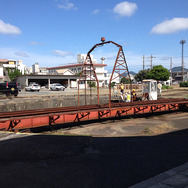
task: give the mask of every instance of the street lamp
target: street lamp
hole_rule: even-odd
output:
[[[180,42],[180,43],[182,46],[182,81],[183,83],[184,70],[184,66],[183,53],[183,46],[186,42],[186,40],[182,39]]]

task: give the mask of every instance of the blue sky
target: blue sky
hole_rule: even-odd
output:
[[[181,66],[181,49],[180,40],[184,39],[188,39],[188,0],[141,0],[124,1],[116,0],[26,0],[0,0],[0,59],[4,59],[23,60],[23,63],[29,67],[37,61],[41,67],[52,67],[76,62],[77,54],[82,53],[86,54],[95,44],[100,42],[101,37],[105,37],[107,41],[111,40],[123,46],[124,52],[129,69],[136,72],[142,69],[142,56],[145,55],[147,60],[145,63],[147,68],[149,68],[150,62],[149,56],[153,55],[153,65],[157,65],[161,64],[165,67],[169,69],[170,65],[170,57],[173,57],[173,66]],[[99,62],[101,57],[105,57],[108,71],[112,69],[118,51],[117,47],[111,45],[107,45],[97,49],[92,53]],[[185,67],[188,68],[188,40],[184,47],[184,57]]]

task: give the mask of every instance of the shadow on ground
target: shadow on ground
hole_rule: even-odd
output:
[[[37,135],[29,136],[13,139],[5,140],[0,142],[0,149],[1,153],[0,158],[0,177],[1,187],[70,187],[96,187],[121,187],[125,188],[147,179],[165,171],[185,163],[188,159],[188,129],[178,131],[162,135],[156,136],[124,137],[98,137],[76,136]]]

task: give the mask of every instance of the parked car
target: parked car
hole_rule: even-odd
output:
[[[30,84],[29,86],[25,87],[25,91],[38,91],[39,93],[40,89],[40,85],[36,84]]]
[[[59,83],[53,83],[55,84],[51,84],[50,87],[51,90],[57,90],[55,91],[63,90],[64,92],[65,88],[65,87]]]
[[[173,85],[178,85],[178,82],[176,81],[171,84]]]

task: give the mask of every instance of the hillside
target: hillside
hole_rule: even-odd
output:
[[[132,71],[131,71],[128,73],[134,76],[137,74],[138,73],[136,73]],[[125,74],[122,75],[126,77],[127,75],[127,74],[126,72]]]
[[[174,67],[172,68],[172,72],[181,72],[182,70],[182,66],[177,66],[179,67]],[[183,71],[188,72],[188,69],[186,68],[183,69],[185,70]]]

